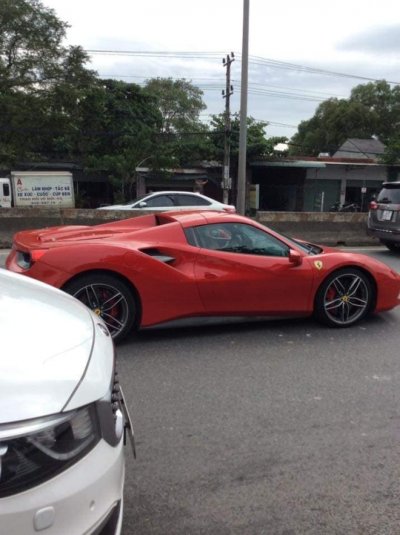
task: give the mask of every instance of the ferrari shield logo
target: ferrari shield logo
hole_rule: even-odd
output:
[[[317,260],[317,261],[314,262],[315,267],[319,270],[321,270],[323,268],[323,264],[322,261]]]

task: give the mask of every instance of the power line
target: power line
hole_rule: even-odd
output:
[[[292,93],[280,92],[258,89],[249,89],[248,94],[269,96],[283,98],[291,100],[298,100],[316,102],[322,102],[327,99],[319,97],[314,97],[307,95],[296,94]]]
[[[330,76],[357,79],[367,81],[374,81],[376,82],[381,81],[379,79],[352,74],[333,71],[325,69],[311,67],[298,64],[290,63],[272,59],[268,58],[264,58],[256,56],[251,56],[251,63],[258,65],[264,65],[276,68],[299,71],[311,73],[316,74],[321,74]],[[400,82],[387,80],[387,83],[396,85],[400,85]]]
[[[110,50],[85,50],[90,55],[110,55],[138,57],[161,57],[196,59],[215,59],[220,57],[224,52],[204,52],[186,51],[182,52],[162,51],[132,51]]]
[[[249,83],[249,94],[260,95],[265,95],[277,97],[286,98],[297,100],[303,100],[317,102],[322,102],[328,98],[346,98],[342,96],[319,92],[314,92],[307,90],[300,90],[292,87],[268,85],[257,83]],[[191,78],[192,81],[203,80],[215,81],[215,84],[196,83],[196,86],[204,91],[220,91],[224,86],[224,82],[209,78]],[[130,75],[110,74],[99,74],[100,77],[131,78],[139,78],[145,80],[150,79],[147,77]],[[240,91],[240,82],[233,80],[232,81],[236,90]],[[293,91],[293,93],[274,91],[269,88],[283,89],[287,91]],[[146,86],[145,82],[137,83],[142,87]]]
[[[322,97],[324,96],[328,98],[334,97],[341,98],[347,98],[342,95],[332,95],[331,93],[312,91],[304,89],[300,90],[289,86],[282,86],[263,84],[256,82],[249,82],[249,88],[259,89],[268,88],[280,89],[300,92],[300,94],[308,94],[314,97]],[[225,84],[225,81],[221,79],[202,77],[190,77],[191,81],[195,81],[199,80],[203,81],[214,82],[214,84],[196,83],[197,87],[206,90],[219,90],[223,88]],[[153,77],[149,76],[144,76],[120,74],[113,74],[99,73],[99,77],[104,78],[110,77],[121,78],[133,78],[145,81]],[[236,88],[240,89],[240,80],[232,80]],[[137,84],[144,87],[146,82],[142,82]],[[182,78],[176,77],[172,77],[173,80],[179,80]]]
[[[269,88],[282,89],[287,90],[300,91],[298,90],[300,89],[291,87],[285,86],[279,86],[266,84],[262,84],[257,82],[251,82],[250,81],[249,86],[253,87],[253,86]],[[316,95],[328,97],[334,96],[330,93],[315,91],[310,91],[302,88],[301,92],[304,93],[308,93],[312,95]],[[236,80],[233,80],[234,83],[240,84],[240,81]],[[341,98],[345,98],[345,97],[337,95],[336,96],[336,97]]]
[[[184,51],[132,51],[99,49],[93,50],[88,49],[86,52],[91,55],[112,55],[144,57],[157,57],[186,59],[218,59],[223,52],[212,51],[206,52]],[[320,74],[335,77],[357,79],[367,81],[381,81],[377,78],[362,76],[350,73],[345,73],[293,63],[276,60],[259,56],[249,56],[249,63],[253,65],[258,65],[281,69],[299,71],[314,74]],[[400,85],[400,82],[386,80],[390,84]],[[241,55],[238,53],[234,56],[240,59]]]
[[[267,126],[271,125],[273,126],[277,126],[287,128],[296,129],[299,127],[296,125],[294,125],[283,123],[271,121],[265,121],[269,123],[268,124]],[[261,120],[256,119],[256,120],[261,121]]]

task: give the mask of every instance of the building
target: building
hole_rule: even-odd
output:
[[[389,179],[394,180],[400,173],[400,164],[396,166],[390,166],[380,163],[379,158],[383,154],[385,146],[378,140],[372,139],[348,139],[332,156],[323,153],[317,157],[287,158],[271,161],[255,161],[250,164],[251,172],[251,183],[258,186],[259,194],[259,210],[284,211],[328,211],[336,203],[344,204],[355,203],[363,210],[367,210],[370,199],[379,188],[382,182]]]

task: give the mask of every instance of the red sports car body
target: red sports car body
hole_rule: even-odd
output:
[[[235,214],[208,212],[170,212],[154,215],[149,215],[93,226],[65,226],[20,232],[15,235],[12,250],[6,261],[7,268],[53,285],[74,295],[104,318],[116,342],[133,330],[184,317],[230,315],[300,316],[313,314],[327,325],[342,327],[352,325],[372,311],[378,312],[391,309],[400,304],[400,276],[383,263],[369,257],[289,239],[248,218]]]

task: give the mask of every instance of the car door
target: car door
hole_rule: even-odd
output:
[[[285,243],[271,234],[251,225],[234,223],[202,225],[191,229],[192,239],[196,241],[200,249],[195,265],[195,277],[203,304],[208,314],[254,313],[265,314],[305,313],[310,310],[310,304],[313,273],[308,262],[303,262],[301,255],[297,264],[289,260],[290,247]]]

